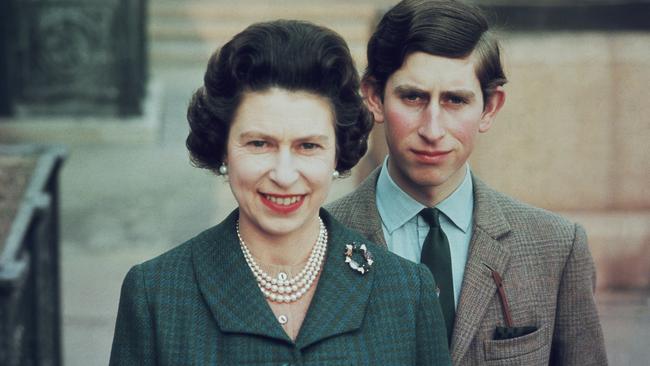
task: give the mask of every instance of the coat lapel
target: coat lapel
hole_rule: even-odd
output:
[[[473,176],[474,192],[474,219],[473,234],[470,244],[470,251],[465,270],[461,293],[457,309],[456,318],[452,339],[451,350],[453,364],[460,364],[471,343],[488,306],[492,300],[496,291],[496,287],[491,276],[491,272],[488,266],[503,275],[506,270],[510,257],[510,252],[498,241],[511,230],[492,191],[477,178]]]
[[[248,333],[272,338],[291,343],[290,339],[276,320],[262,293],[257,286],[253,275],[246,263],[236,235],[235,226],[239,211],[235,210],[219,225],[205,232],[195,239],[200,241],[193,248],[192,259],[199,288],[213,315],[221,331],[228,333]]]
[[[276,320],[273,313],[259,289],[251,272],[246,263],[236,238],[235,225],[237,218],[237,210],[219,225],[195,239],[200,241],[193,249],[192,257],[199,288],[211,311],[221,331],[229,333],[245,333],[268,337],[289,343],[293,343]],[[331,336],[356,330],[361,327],[372,286],[374,272],[362,275],[350,269],[344,262],[344,245],[354,241],[353,235],[325,211],[321,209],[321,216],[328,229],[328,246],[325,263],[315,293],[296,341],[297,347],[301,349]]]
[[[324,268],[318,283],[316,291],[296,341],[297,347],[302,349],[323,339],[339,334],[352,331],[361,328],[372,287],[374,272],[370,271],[364,275],[352,270],[344,261],[344,255],[345,245],[354,241],[352,234],[336,221],[325,211],[321,209],[321,216],[327,227],[329,232],[328,246]]]

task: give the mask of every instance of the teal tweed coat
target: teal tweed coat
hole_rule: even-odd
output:
[[[364,239],[335,221],[324,209],[320,212],[329,232],[329,244],[324,267],[313,298],[296,341],[292,341],[279,325],[246,264],[236,236],[235,227],[238,211],[234,212],[220,224],[162,255],[132,268],[123,283],[110,361],[110,365],[329,365],[451,365],[441,312],[435,295],[433,277],[426,268],[398,257]],[[344,245],[352,242],[365,243],[376,259],[370,271],[364,275],[350,269],[344,261]]]

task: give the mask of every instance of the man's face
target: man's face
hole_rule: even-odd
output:
[[[368,85],[363,85],[369,105],[377,123],[384,123],[387,143],[390,153],[388,168],[391,176],[400,187],[420,202],[429,205],[434,204],[451,194],[462,181],[465,174],[464,165],[473,150],[477,134],[488,130],[505,97],[504,91],[500,88],[484,104],[480,84],[476,76],[473,56],[463,59],[446,58],[419,52],[408,55],[401,68],[392,74],[386,82],[383,101],[378,92]]]

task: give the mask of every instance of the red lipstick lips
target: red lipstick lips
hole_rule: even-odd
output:
[[[277,195],[263,194],[262,192],[261,197],[262,203],[268,207],[275,212],[282,214],[288,214],[297,210],[304,203],[304,199],[305,195]]]

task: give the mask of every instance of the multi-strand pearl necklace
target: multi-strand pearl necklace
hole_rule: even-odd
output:
[[[289,279],[285,275],[274,278],[267,273],[257,264],[241,236],[239,229],[239,221],[237,222],[236,229],[237,234],[243,254],[249,267],[253,273],[258,285],[265,297],[273,302],[284,303],[291,303],[297,301],[311,288],[321,269],[327,246],[328,233],[323,221],[319,218],[320,229],[318,238],[315,244],[304,268],[295,276]]]

